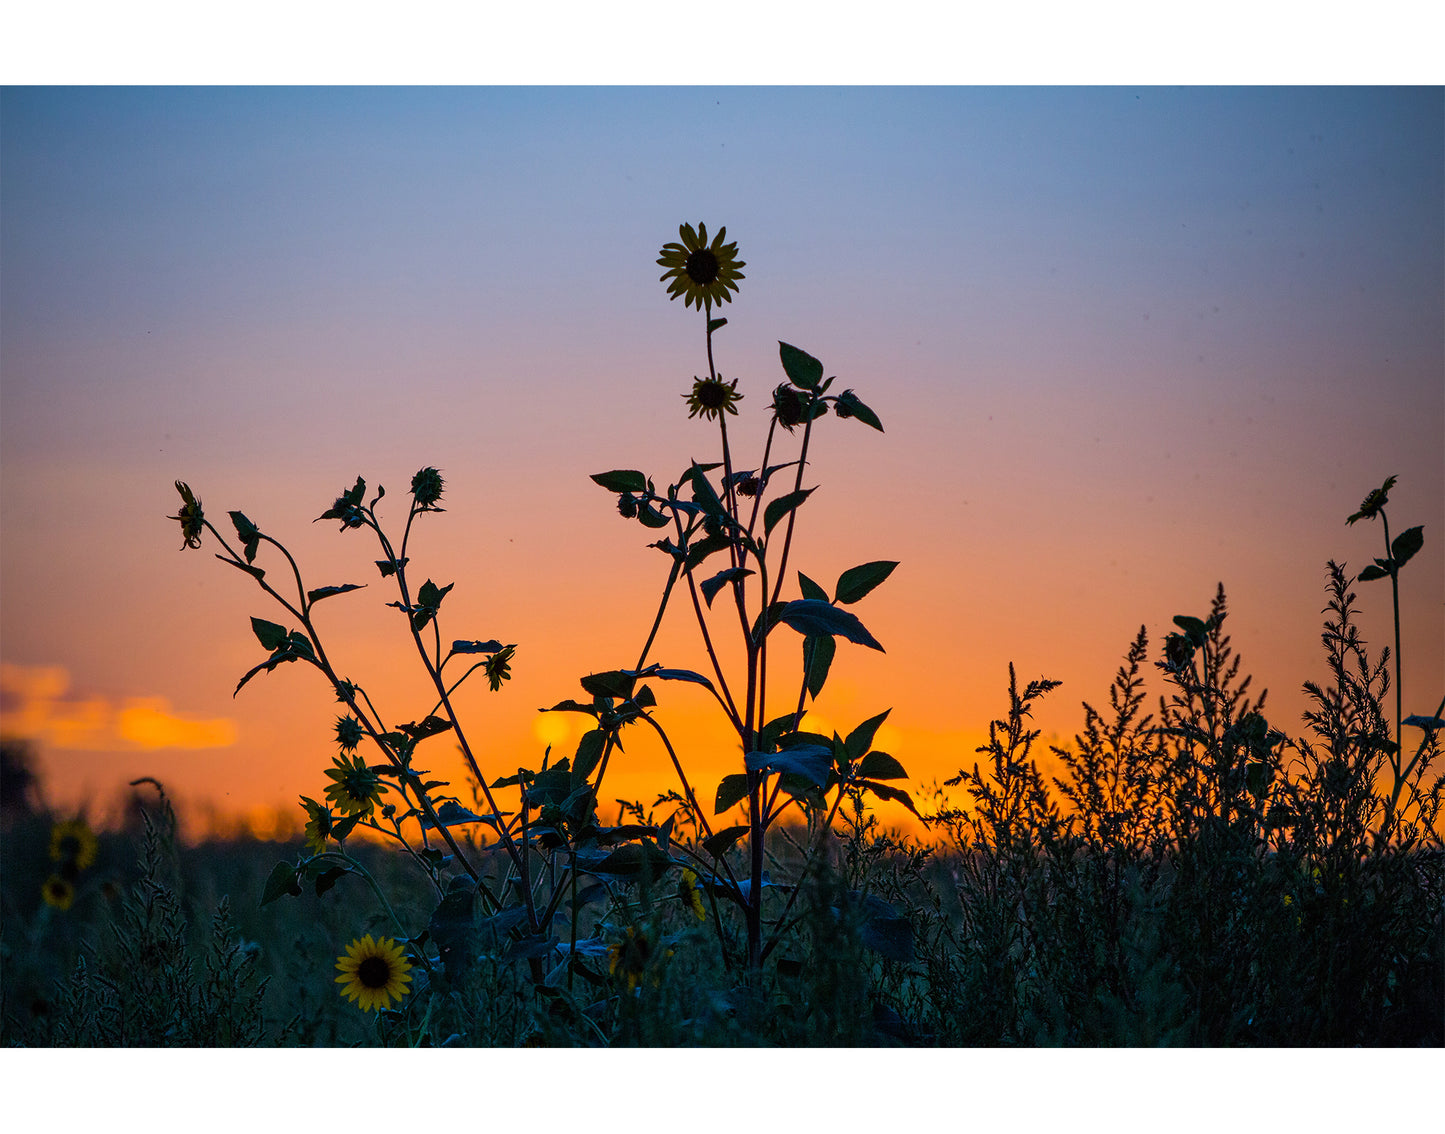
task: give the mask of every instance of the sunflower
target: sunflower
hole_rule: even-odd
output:
[[[624,978],[629,992],[636,990],[648,969],[652,953],[652,947],[646,935],[629,926],[625,930],[624,939],[608,948],[609,964],[609,975]]]
[[[96,837],[83,820],[73,820],[56,824],[52,827],[49,852],[51,860],[60,863],[71,863],[79,870],[84,870],[94,862],[97,855],[98,845]]]
[[[305,828],[305,845],[314,854],[322,854],[326,849],[327,840],[332,836],[333,820],[331,809],[327,806],[304,796],[300,798],[308,818]]]
[[[182,527],[183,541],[182,550],[200,548],[202,544],[201,537],[205,520],[201,503],[194,495],[188,485],[180,481],[176,481],[175,486],[182,498],[183,504],[178,514],[167,518],[178,521]]]
[[[62,911],[66,910],[72,905],[75,895],[74,885],[57,874],[49,877],[42,886],[42,894],[45,902],[49,905]]]
[[[363,1011],[388,1008],[393,998],[399,1003],[410,991],[406,986],[413,978],[409,975],[412,967],[403,954],[401,947],[391,938],[376,940],[369,934],[352,942],[344,956],[338,957],[335,968],[342,974],[334,980],[343,986],[340,994],[355,1001]]]
[[[736,403],[744,396],[736,392],[737,378],[727,383],[720,376],[715,378],[695,379],[691,394],[683,395],[689,408],[689,420],[696,415],[708,420],[720,418],[723,413],[737,414]]]
[[[678,884],[678,893],[684,905],[691,910],[698,920],[706,920],[707,915],[699,891],[700,887],[696,873],[690,869],[684,869]]]
[[[700,310],[732,300],[728,290],[738,291],[737,281],[745,277],[737,270],[746,264],[736,259],[737,243],[724,244],[726,229],[724,225],[709,246],[705,224],[700,223],[696,231],[690,224],[684,224],[678,229],[683,243],[669,243],[663,246],[657,263],[668,269],[659,279],[665,282],[672,276],[668,289],[671,300],[683,295],[686,306],[695,304]]]
[[[334,768],[326,770],[326,776],[336,782],[326,788],[325,794],[341,812],[347,815],[369,815],[380,797],[386,790],[377,773],[371,770],[359,755],[349,757],[344,754],[333,759]]]

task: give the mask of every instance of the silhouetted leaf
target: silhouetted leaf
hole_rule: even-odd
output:
[[[623,671],[608,671],[601,673],[588,675],[581,678],[580,683],[586,692],[595,696],[613,697],[622,700],[631,698],[636,678],[630,673]]]
[[[860,781],[860,786],[867,790],[879,798],[902,803],[915,815],[919,815],[909,795],[906,791],[868,780]]]
[[[834,755],[832,748],[818,745],[804,745],[773,753],[750,752],[745,755],[745,766],[749,772],[757,772],[766,769],[781,773],[793,773],[806,778],[812,785],[825,786],[832,768]]]
[[[779,341],[781,363],[786,374],[792,384],[802,389],[812,390],[817,386],[823,375],[823,367],[820,361],[807,353],[789,344]]]
[[[884,431],[880,421],[876,414],[849,389],[839,396],[834,408],[837,416],[845,419],[851,417],[856,418],[880,432]]]
[[[709,607],[719,590],[729,582],[755,574],[751,568],[735,567],[727,569],[698,584]]]
[[[1371,581],[1378,579],[1390,577],[1390,572],[1376,565],[1371,565],[1364,568],[1358,576],[1358,582]]]
[[[263,648],[274,651],[284,643],[287,637],[288,633],[285,627],[253,616],[251,620],[252,629]]]
[[[906,769],[892,756],[880,750],[866,753],[857,769],[858,776],[865,779],[883,780],[907,778]]]
[[[644,493],[647,489],[647,480],[642,472],[635,470],[615,470],[591,475],[593,481],[609,491],[616,493]]]
[[[823,588],[800,571],[798,575],[801,595],[805,599],[827,602],[829,598]]]
[[[731,826],[715,833],[703,842],[701,847],[714,857],[720,858],[738,842],[750,829],[746,826]]]
[[[767,505],[764,512],[764,520],[765,534],[770,534],[773,528],[787,515],[801,505],[815,489],[804,489],[776,498]]]
[[[308,601],[313,603],[322,599],[363,588],[363,585],[351,584],[322,587],[309,591],[307,595]]]
[[[1397,570],[1420,550],[1423,545],[1423,526],[1416,526],[1405,531],[1395,538],[1391,546],[1391,555]]]
[[[896,561],[876,561],[848,569],[839,578],[835,594],[835,601],[844,604],[856,603],[887,578],[898,565]]]
[[[809,635],[804,637],[803,648],[803,662],[808,692],[811,697],[816,699],[824,686],[836,651],[836,644],[831,636],[819,636]]]
[[[869,751],[877,730],[886,719],[891,711],[891,708],[861,724],[850,733],[845,743],[847,753],[850,760],[858,760]]]
[[[498,640],[476,641],[467,641],[457,640],[452,643],[450,652],[454,654],[474,654],[483,653],[490,654],[500,652],[504,647]]]
[[[284,895],[299,896],[302,891],[297,879],[297,869],[291,864],[282,861],[274,867],[266,881],[260,905],[264,906]]]
[[[738,773],[724,776],[719,784],[715,800],[715,814],[720,814],[730,809],[749,795],[748,777],[744,774]]]
[[[803,599],[785,603],[776,618],[802,634],[815,636],[832,635],[841,636],[852,642],[883,652],[883,647],[866,629],[856,616],[820,600]]]
[[[232,521],[238,537],[244,546],[245,557],[248,564],[253,562],[258,549],[260,537],[259,529],[242,513],[238,511],[232,511],[228,514]]]

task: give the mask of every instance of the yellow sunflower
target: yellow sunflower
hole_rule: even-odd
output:
[[[727,382],[720,377],[715,378],[695,379],[691,394],[683,395],[689,408],[689,419],[699,415],[706,420],[718,419],[724,412],[737,415],[736,403],[744,397],[736,391],[737,379]]]
[[[79,870],[87,869],[96,859],[99,841],[83,820],[73,820],[56,824],[52,827],[49,852],[51,860],[60,863],[71,862]]]
[[[706,920],[707,915],[701,898],[699,881],[695,872],[690,869],[684,869],[678,884],[678,893],[685,907],[691,910],[698,920]]]
[[[42,892],[44,900],[47,904],[62,911],[66,910],[72,905],[75,895],[74,885],[57,874],[49,877],[42,886]]]
[[[321,854],[326,850],[327,840],[332,836],[333,818],[329,807],[309,798],[302,796],[301,800],[307,817],[304,834],[306,847],[314,854]]]
[[[646,935],[629,926],[625,930],[623,940],[608,947],[609,974],[625,980],[629,993],[637,988],[648,970],[652,954],[652,946]]]
[[[352,942],[345,955],[338,958],[336,968],[342,974],[334,980],[343,986],[340,994],[355,1001],[363,1011],[388,1008],[393,998],[399,1003],[409,992],[411,964],[405,957],[400,946],[391,938],[376,940],[369,934]]]
[[[369,815],[386,788],[377,773],[371,770],[360,756],[343,755],[333,758],[334,767],[326,771],[325,775],[334,781],[325,791],[325,795],[345,815]]]
[[[659,279],[665,283],[671,277],[668,287],[670,298],[684,297],[685,306],[694,305],[701,310],[732,300],[728,290],[738,291],[737,281],[746,277],[737,270],[746,264],[736,259],[737,243],[724,244],[726,227],[720,228],[710,245],[705,224],[700,223],[696,231],[689,223],[681,225],[679,231],[682,243],[668,243],[663,246],[657,263],[668,269]]]

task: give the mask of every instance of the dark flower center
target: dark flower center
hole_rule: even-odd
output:
[[[720,264],[715,254],[707,248],[700,248],[690,253],[684,265],[686,273],[693,282],[702,286],[708,286],[716,280],[720,270]]]
[[[357,975],[361,983],[370,989],[380,989],[386,987],[389,983],[392,975],[390,963],[381,957],[372,956],[362,960],[357,969]]]
[[[59,849],[63,858],[73,858],[78,857],[80,849],[80,843],[78,837],[71,835],[63,836],[59,841]]]
[[[700,384],[697,391],[697,401],[706,409],[720,409],[726,404],[729,391],[729,387],[718,380],[707,380]]]

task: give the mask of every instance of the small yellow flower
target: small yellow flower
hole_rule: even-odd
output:
[[[363,1011],[388,1008],[393,998],[399,1003],[410,991],[406,986],[413,979],[410,975],[411,965],[394,939],[386,938],[375,940],[369,934],[352,942],[344,956],[339,957],[335,966],[341,974],[334,980],[343,986],[340,994],[355,1001]]]
[[[683,224],[679,230],[682,243],[669,243],[663,246],[657,263],[668,269],[659,279],[665,282],[672,277],[668,287],[670,298],[684,297],[685,306],[694,305],[702,310],[732,299],[729,290],[738,291],[737,281],[746,278],[737,270],[746,264],[736,259],[737,243],[724,244],[726,229],[724,225],[709,246],[705,224],[699,224],[697,231],[689,224]]]
[[[79,870],[87,869],[95,860],[98,850],[98,841],[86,823],[80,819],[56,824],[52,827],[49,852],[51,860],[60,863],[70,862]]]
[[[679,895],[684,905],[692,911],[698,920],[702,921],[706,920],[706,913],[702,900],[697,875],[690,869],[684,869],[678,887]]]
[[[75,892],[73,885],[58,874],[50,876],[42,886],[43,898],[47,904],[62,911],[69,909],[74,900]]]
[[[698,415],[707,420],[717,419],[724,413],[737,414],[736,404],[744,396],[736,392],[737,378],[728,383],[720,377],[714,378],[695,379],[691,393],[683,395],[689,408],[689,419]]]

